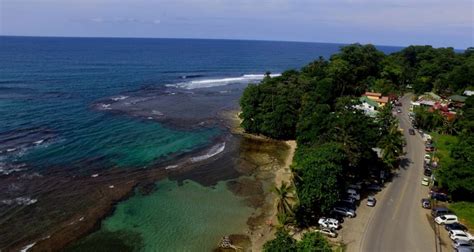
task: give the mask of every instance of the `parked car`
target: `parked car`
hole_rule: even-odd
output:
[[[465,231],[465,232],[469,229],[463,225],[457,222],[455,223],[445,225],[445,228],[448,232],[452,230],[458,230]]]
[[[332,230],[327,228],[322,228],[324,229],[315,230],[315,232],[318,232],[333,238],[337,237],[338,233]]]
[[[351,203],[346,201],[340,201],[336,203],[335,206],[338,207],[348,208],[349,209],[355,211],[357,207],[355,203]]]
[[[363,182],[358,182],[353,184],[352,184],[347,187],[350,189],[361,190],[363,185]]]
[[[424,174],[426,176],[431,176],[432,174],[432,170],[429,168],[425,168],[424,171],[423,175]]]
[[[356,200],[354,198],[350,197],[347,197],[343,199],[340,201],[349,203],[353,204],[356,204]]]
[[[455,249],[462,248],[460,247],[465,248],[469,248],[474,249],[474,246],[472,242],[463,240],[455,240],[457,241],[453,241],[452,246]]]
[[[338,220],[338,222],[341,223],[339,224],[344,223],[344,219],[345,215],[339,214],[341,213],[331,212],[328,217],[331,218]]]
[[[356,214],[354,210],[344,207],[334,207],[332,211],[336,213],[342,214],[343,216],[353,218],[357,215]]]
[[[435,218],[439,216],[448,214],[452,214],[452,211],[447,208],[443,207],[436,207],[432,209],[431,214],[433,218]]]
[[[426,145],[428,146],[425,146],[425,151],[428,152],[433,152],[435,150],[434,146],[430,145]]]
[[[408,131],[410,135],[415,135],[415,130],[412,128],[411,127]]]
[[[431,208],[431,203],[430,199],[426,198],[423,198],[421,201],[421,203],[422,207],[427,209]]]
[[[348,189],[347,191],[347,195],[350,197],[354,198],[356,200],[360,200],[360,194],[358,194],[356,190],[352,189]]]
[[[376,184],[371,184],[367,186],[367,190],[372,191],[377,191],[377,192],[382,190],[382,187],[380,185]]]
[[[327,218],[323,217],[319,219],[318,222],[319,225],[324,228],[335,229],[339,229],[340,225],[338,220],[331,218]]]
[[[472,248],[464,247],[461,247],[457,248],[453,251],[458,252],[474,252],[474,249]]]
[[[436,223],[441,225],[446,224],[451,224],[459,221],[456,215],[450,214],[445,214],[447,215],[442,215],[435,218],[435,221]]]
[[[371,207],[375,207],[376,203],[376,200],[374,196],[369,196],[367,199],[367,206]]]
[[[431,194],[431,199],[434,199],[440,201],[445,202],[449,201],[449,199],[447,195],[443,193],[438,193],[434,192],[432,193]]]
[[[429,186],[430,182],[430,179],[428,177],[424,177],[421,182],[422,185],[425,186]]]
[[[454,241],[474,241],[474,238],[470,233],[458,230],[452,230],[448,232],[450,239]]]

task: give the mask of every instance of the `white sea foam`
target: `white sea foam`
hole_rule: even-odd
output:
[[[11,174],[12,173],[22,171],[26,169],[22,167],[26,166],[23,164],[18,165],[14,165],[8,164],[4,162],[0,162],[0,174],[7,175]]]
[[[26,205],[24,206],[35,204],[37,201],[38,200],[33,198],[27,197],[18,197],[14,199],[7,199],[0,201],[2,203],[8,205],[16,204],[19,205]]]
[[[130,96],[126,96],[120,95],[122,96],[119,96],[111,98],[111,100],[116,101],[124,100],[128,98]]]
[[[42,175],[37,172],[33,172],[35,173],[27,174],[23,174],[19,177],[22,179],[32,179],[36,177],[42,177]]]
[[[22,248],[21,248],[20,252],[26,252],[36,244],[36,242],[34,242],[32,243],[27,245]]]
[[[205,160],[210,158],[224,151],[225,147],[225,141],[224,143],[220,143],[211,147],[209,151],[204,155],[199,156],[191,158],[190,161],[193,162],[197,162]]]
[[[174,84],[169,84],[165,86],[172,87],[176,87],[186,89],[206,88],[227,85],[233,83],[247,83],[253,81],[258,81],[262,80],[265,76],[264,74],[249,74],[238,77],[232,77],[216,79],[205,79],[182,82]],[[276,77],[282,74],[271,74],[270,77]]]
[[[178,165],[170,165],[164,168],[167,170],[170,169],[174,169],[178,167]]]
[[[44,142],[44,139],[36,141],[33,143],[38,145]]]
[[[110,110],[111,109],[110,106],[112,105],[108,104],[101,104],[101,108],[105,110]]]

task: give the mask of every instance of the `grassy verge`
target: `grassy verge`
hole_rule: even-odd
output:
[[[454,146],[458,143],[458,139],[456,136],[439,134],[440,133],[432,133],[434,132],[430,133],[432,137],[434,144],[436,148],[436,152],[435,155],[440,161],[441,166],[445,167],[450,164],[453,160],[450,156],[450,152],[453,146]]]
[[[461,222],[467,226],[471,231],[474,230],[474,202],[458,202],[450,204],[449,208],[454,211],[455,214],[459,217]]]

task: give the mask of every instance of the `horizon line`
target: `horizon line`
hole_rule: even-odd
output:
[[[370,44],[376,46],[390,47],[405,48],[409,46],[431,46],[434,48],[452,48],[457,51],[464,51],[468,48],[462,49],[455,48],[451,46],[443,47],[436,47],[432,45],[427,44],[421,45],[422,44],[399,45],[385,45],[370,43],[350,42],[352,43],[334,42],[310,41],[284,40],[277,40],[255,39],[245,39],[213,38],[203,38],[181,37],[133,37],[111,36],[73,36],[51,35],[14,35],[0,34],[0,37],[19,37],[42,38],[69,38],[92,39],[168,39],[199,40],[214,40],[237,41],[245,41],[268,42],[282,42],[291,43],[324,44],[324,43],[328,44],[345,45],[356,44],[356,43],[364,45]]]

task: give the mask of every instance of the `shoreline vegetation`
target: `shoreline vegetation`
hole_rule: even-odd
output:
[[[340,51],[327,59],[321,57],[298,70],[287,70],[278,77],[271,77],[269,72],[259,84],[251,84],[245,89],[240,101],[241,109],[241,125],[245,132],[281,140],[295,139],[298,145],[292,166],[295,189],[294,193],[288,193],[291,188],[282,188],[285,193],[280,195],[280,201],[284,205],[279,210],[279,220],[282,227],[277,231],[274,239],[264,244],[263,251],[331,251],[329,243],[319,233],[308,232],[298,242],[288,228],[293,226],[302,229],[317,227],[319,217],[331,215],[333,207],[344,205],[342,201],[347,195],[346,189],[351,185],[366,183],[382,186],[386,181],[385,175],[398,168],[403,151],[404,141],[389,101],[378,105],[376,116],[371,116],[359,107],[363,104],[359,97],[366,92],[377,92],[389,97],[394,101],[406,91],[411,90],[416,94],[434,90],[442,95],[461,94],[465,89],[474,87],[474,64],[474,48],[468,48],[464,53],[456,53],[453,48],[434,48],[430,46],[409,46],[400,51],[387,55],[370,45],[352,44],[342,47]],[[468,180],[454,173],[455,167],[441,168],[440,177],[441,185],[462,198],[472,192],[472,184],[464,183]],[[474,170],[466,165],[465,171],[473,175]],[[449,178],[442,174],[452,170]],[[293,198],[297,198],[296,204],[289,204]],[[355,211],[350,214],[355,217]]]

